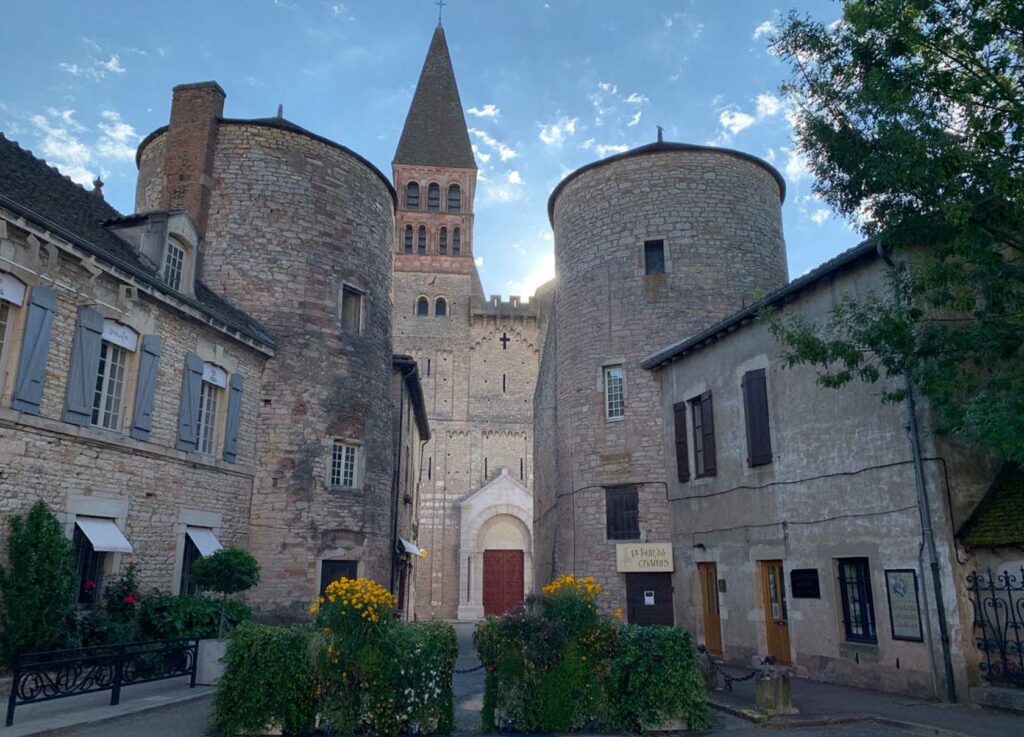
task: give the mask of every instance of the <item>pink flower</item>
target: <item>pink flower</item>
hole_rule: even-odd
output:
[[[93,591],[96,587],[96,583],[93,579],[88,579],[83,582],[83,587],[84,591],[89,592]]]
[[[129,606],[134,606],[136,603],[136,599],[135,595],[130,593],[123,597],[123,603]]]

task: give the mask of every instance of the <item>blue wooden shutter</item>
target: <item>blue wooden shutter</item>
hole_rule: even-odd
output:
[[[162,347],[159,337],[151,334],[143,336],[141,347],[140,363],[133,415],[131,437],[141,440],[149,440],[152,424],[152,416],[155,404],[155,390]]]
[[[57,299],[55,291],[45,286],[36,286],[32,288],[28,304],[25,332],[12,401],[12,407],[19,411],[35,415],[39,415],[46,366]]]
[[[229,395],[223,455],[225,462],[237,463],[237,446],[240,423],[241,402],[244,383],[243,377],[238,374],[232,374],[229,384]]]
[[[68,373],[64,417],[65,422],[81,426],[90,425],[99,368],[104,318],[101,314],[89,307],[84,307],[79,310],[75,331],[70,368]]]
[[[204,368],[203,360],[195,353],[187,353],[183,375],[182,392],[180,407],[177,448],[184,450],[196,450],[198,441],[199,407]]]

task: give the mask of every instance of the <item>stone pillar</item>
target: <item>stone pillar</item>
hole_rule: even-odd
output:
[[[205,236],[219,121],[222,116],[226,94],[219,84],[211,81],[176,86],[173,90],[172,106],[163,166],[165,181],[161,206],[167,209],[185,209],[195,222],[201,238]]]

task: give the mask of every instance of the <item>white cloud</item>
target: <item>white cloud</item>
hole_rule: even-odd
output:
[[[628,146],[624,144],[601,144],[596,146],[596,152],[602,158],[609,154],[620,153],[624,152],[628,150]]]
[[[596,140],[595,138],[588,138],[581,146],[581,148],[586,149],[590,149],[595,144]]]
[[[482,256],[479,256],[475,257],[474,262],[477,267],[483,267],[484,263],[484,257]]]
[[[769,147],[766,152],[765,159],[770,163],[774,163],[776,160],[776,153],[774,148]]]
[[[31,117],[31,122],[42,134],[41,151],[44,158],[72,180],[84,186],[90,185],[94,177],[93,171],[86,167],[93,162],[93,155],[88,146],[81,142],[75,134],[84,128],[74,118],[75,111],[70,109],[63,111],[50,110],[47,115],[38,114]]]
[[[809,217],[816,225],[821,225],[831,217],[831,211],[827,208],[819,208],[810,213]]]
[[[490,136],[487,132],[470,127],[469,132],[479,138],[481,142],[495,150],[498,154],[501,161],[505,161],[517,156],[517,152],[512,148]]]
[[[335,16],[343,15],[347,7],[342,3],[334,3],[330,5],[332,12]]]
[[[789,182],[793,183],[801,181],[809,177],[810,173],[809,163],[805,155],[797,149],[789,148],[782,148],[788,155],[784,168],[784,172]]]
[[[119,56],[115,54],[110,56],[106,61],[94,58],[91,65],[85,66],[76,63],[60,62],[57,66],[62,70],[76,77],[84,77],[94,81],[98,81],[106,77],[109,73],[122,74],[127,71],[121,61]]]
[[[598,82],[598,88],[602,91],[609,94],[616,94],[618,90],[617,85],[611,83],[603,82]]]
[[[757,118],[771,117],[779,113],[783,107],[783,103],[781,99],[774,95],[769,93],[758,94],[756,101]]]
[[[518,170],[511,170],[507,175],[506,179],[509,184],[518,185],[523,185],[524,182]]]
[[[637,110],[631,119],[627,124],[627,127],[631,127],[636,125],[640,122],[642,115],[642,110]]]
[[[772,20],[766,20],[756,27],[753,34],[753,38],[757,39],[761,37],[775,33],[778,30]]]
[[[734,135],[740,132],[754,123],[756,119],[750,115],[739,111],[727,110],[720,113],[720,124]]]
[[[467,112],[475,117],[486,118],[486,117],[495,118],[499,116],[500,112],[500,108],[493,104],[486,104],[481,107],[473,107],[468,109]]]
[[[637,104],[643,104],[649,102],[649,98],[644,95],[640,94],[636,92],[633,92],[624,100],[628,103]]]
[[[134,160],[136,149],[140,138],[134,127],[122,120],[119,113],[107,110],[100,113],[104,121],[99,123],[99,128],[102,134],[97,144],[96,151],[102,157],[130,161]]]
[[[540,130],[539,137],[545,144],[552,145],[561,145],[564,141],[566,137],[574,135],[578,118],[561,117],[558,121],[548,124],[540,124]]]
[[[520,278],[508,281],[506,286],[510,294],[528,298],[532,297],[536,292],[537,288],[555,277],[555,259],[553,251],[546,251],[536,260],[527,273]]]
[[[125,67],[121,64],[120,59],[118,55],[112,55],[108,61],[104,62],[99,62],[99,67],[107,72],[118,73],[125,73],[126,71]]]
[[[485,163],[489,162],[492,157],[492,155],[488,153],[481,151],[476,144],[472,144],[472,149],[477,158],[482,162]]]

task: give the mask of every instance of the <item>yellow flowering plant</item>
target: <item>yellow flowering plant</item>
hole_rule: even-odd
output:
[[[547,596],[553,596],[563,594],[570,594],[593,600],[603,592],[603,586],[595,580],[594,576],[577,577],[570,574],[566,574],[550,582],[542,587],[542,593]]]

